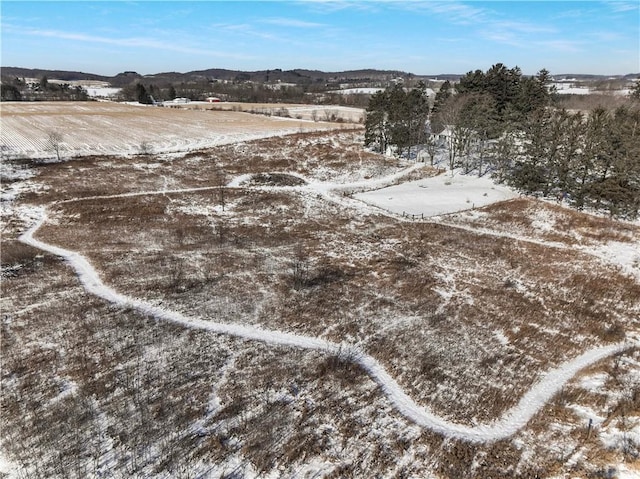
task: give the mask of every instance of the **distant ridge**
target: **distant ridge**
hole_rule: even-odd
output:
[[[304,69],[286,70],[279,69],[255,71],[229,70],[216,68],[186,72],[166,72],[144,75],[131,71],[123,72],[113,76],[107,76],[81,72],[12,67],[0,67],[1,76],[36,78],[46,76],[50,79],[56,79],[69,81],[86,80],[93,80],[110,82],[115,86],[120,86],[138,79],[154,80],[159,82],[196,81],[205,79],[210,80],[241,80],[263,82],[311,83],[324,81],[375,80],[385,81],[395,78],[413,78],[417,76],[408,72],[370,69],[366,69],[337,72],[325,72],[317,70],[308,70]]]
[[[49,79],[55,79],[67,81],[91,80],[108,82],[116,87],[124,86],[136,80],[151,80],[170,83],[209,80],[239,80],[259,82],[277,82],[303,84],[308,84],[324,82],[362,82],[389,81],[396,78],[410,79],[441,80],[456,81],[465,74],[444,74],[422,75],[396,70],[363,69],[334,72],[326,72],[318,70],[302,69],[284,70],[277,68],[268,70],[252,71],[233,70],[216,68],[186,72],[164,72],[146,75],[142,75],[133,71],[122,72],[112,76],[107,76],[75,71],[52,70],[32,68],[12,67],[0,67],[0,75],[7,77],[28,78],[39,78],[46,75]],[[613,78],[617,79],[632,80],[640,78],[640,73],[632,73],[621,75],[565,74],[552,74],[553,78],[557,80],[569,79],[582,80],[604,80]]]
[[[48,78],[68,81],[81,80],[110,81],[111,77],[88,73],[73,71],[35,69],[16,67],[0,67],[0,75],[21,78],[39,78],[46,75]]]

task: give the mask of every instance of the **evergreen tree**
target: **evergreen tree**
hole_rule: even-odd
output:
[[[416,88],[409,91],[405,98],[406,107],[406,111],[408,115],[409,145],[409,150],[414,146],[424,144],[426,140],[426,128],[429,116],[429,112],[428,97],[426,93],[426,84],[420,80]]]
[[[464,136],[466,143],[460,153],[466,157],[463,166],[466,174],[475,169],[481,177],[484,173],[489,140],[499,137],[500,131],[500,123],[495,101],[491,95],[483,93],[463,95],[459,121],[464,129]]]
[[[550,156],[550,143],[549,138],[552,120],[550,111],[545,110],[538,110],[531,115],[530,120],[522,131],[523,137],[522,151],[515,160],[511,172],[507,175],[509,184],[528,193],[541,193],[545,194],[550,190],[548,160]]]
[[[404,89],[400,84],[395,84],[388,92],[388,126],[390,144],[396,147],[399,154],[410,144],[410,130],[409,126],[410,106],[407,100],[407,94]]]
[[[135,93],[137,101],[142,104],[152,104],[152,101],[150,96],[146,89],[142,83],[136,83],[136,93]]]
[[[22,97],[20,90],[16,86],[2,82],[0,85],[0,93],[2,101],[21,101]]]
[[[387,120],[388,104],[389,100],[387,91],[377,91],[370,99],[369,104],[366,110],[365,123],[365,146],[373,147],[376,152],[385,153],[388,143]]]
[[[452,87],[449,81],[447,79],[441,86],[440,90],[436,93],[433,106],[431,112],[431,133],[440,133],[445,127],[440,117],[440,113],[449,99],[452,95]]]
[[[633,87],[631,88],[629,96],[633,101],[637,101],[640,102],[640,80],[637,80]]]
[[[365,146],[371,146],[377,151],[384,153],[388,146],[394,146],[400,155],[404,152],[410,153],[411,147],[426,142],[426,128],[428,117],[428,104],[425,84],[421,82],[416,88],[406,92],[400,84],[382,91],[378,92],[372,96],[366,111],[365,128]]]

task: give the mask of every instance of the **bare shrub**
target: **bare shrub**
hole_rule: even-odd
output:
[[[251,181],[252,184],[268,186],[300,186],[306,184],[304,180],[295,176],[279,173],[260,173],[252,176]]]
[[[153,151],[153,149],[151,143],[147,141],[142,141],[138,147],[138,153],[141,155],[145,155],[143,156],[150,155]]]

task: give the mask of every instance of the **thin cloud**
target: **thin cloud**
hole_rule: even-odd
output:
[[[23,28],[17,27],[13,25],[3,25],[3,29],[24,35],[30,36],[54,38],[73,41],[91,43],[128,47],[137,47],[190,54],[212,56],[225,58],[248,59],[253,57],[218,52],[210,49],[189,47],[175,44],[175,42],[169,42],[150,38],[140,37],[118,38],[99,36],[79,33],[45,29]]]
[[[513,21],[497,21],[492,23],[492,27],[506,31],[518,32],[523,33],[554,33],[558,29],[544,25],[539,25],[525,22]]]
[[[624,37],[618,32],[604,31],[591,32],[591,36],[599,41],[606,42],[618,41]]]
[[[493,29],[489,29],[480,31],[480,35],[485,39],[493,42],[505,44],[513,46],[520,47],[524,46],[524,42],[516,35],[511,32],[503,31],[497,31]]]
[[[640,9],[640,5],[636,2],[618,1],[611,1],[609,2],[605,2],[615,13],[624,12],[634,11]]]
[[[326,27],[326,24],[305,21],[289,18],[268,18],[261,20],[261,23],[264,23],[272,25],[289,27],[302,28],[315,28]]]
[[[306,0],[303,2],[295,2],[293,3],[303,4],[311,10],[317,13],[334,13],[349,9],[349,10],[370,11],[378,11],[378,5],[375,4],[383,2],[360,1],[346,0]]]
[[[492,21],[488,23],[487,27],[480,30],[479,33],[483,38],[498,43],[506,44],[517,47],[524,47],[530,40],[531,35],[547,34],[556,33],[556,29],[551,27],[524,22],[512,21]]]
[[[568,10],[555,14],[552,18],[555,20],[580,20],[592,17],[594,14],[598,15],[599,9],[595,8],[586,9],[585,7],[580,9],[574,9]]]
[[[535,43],[542,47],[552,50],[572,53],[575,52],[579,52],[583,50],[581,42],[570,40],[549,40],[545,41],[540,41]]]
[[[464,25],[484,23],[489,20],[487,10],[456,1],[448,1],[446,2],[428,2],[423,4],[419,3],[408,3],[408,8],[416,9],[417,8],[447,17],[451,22]]]
[[[218,30],[222,30],[228,32],[233,33],[260,38],[266,40],[274,41],[278,40],[282,40],[282,38],[274,34],[266,32],[259,31],[255,29],[252,25],[245,23],[239,24],[213,24],[211,28]]]

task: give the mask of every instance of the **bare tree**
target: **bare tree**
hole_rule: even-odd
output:
[[[434,167],[434,162],[438,149],[438,142],[434,135],[429,134],[424,144],[425,148],[430,160],[430,165]]]
[[[221,169],[218,169],[215,174],[214,182],[217,187],[218,200],[223,212],[225,210],[226,200],[226,193],[225,189],[227,184],[227,177],[225,171]]]
[[[62,160],[61,159],[61,155],[63,139],[63,135],[59,132],[55,131],[49,131],[47,138],[47,146],[49,150],[54,152],[58,161]]]

